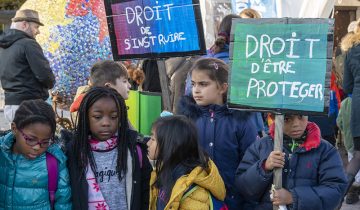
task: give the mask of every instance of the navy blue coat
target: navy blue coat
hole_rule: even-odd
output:
[[[352,94],[351,117],[350,127],[353,137],[360,137],[360,46],[359,44],[360,40],[360,36],[356,33],[356,39],[357,41],[347,52],[344,64],[344,69],[343,88],[345,93]]]
[[[345,191],[347,183],[344,172],[341,159],[336,149],[326,141],[321,139],[320,134],[320,130],[316,124],[312,123],[308,123],[307,129],[308,133],[307,137],[303,145],[295,150],[292,154],[288,150],[284,149],[286,156],[286,162],[283,171],[283,187],[291,192],[294,202],[289,207],[294,210],[333,210],[340,202]],[[256,200],[259,204],[256,209],[267,210],[272,210],[272,203],[270,200],[270,192],[273,179],[273,172],[265,172],[262,166],[265,161],[273,149],[274,145],[272,135],[259,139],[249,147],[245,154],[243,159],[240,164],[236,176],[236,186],[245,198]]]
[[[226,195],[225,202],[229,208],[239,210],[243,209],[243,200],[235,186],[235,176],[236,170],[246,150],[257,138],[257,132],[253,124],[249,119],[249,114],[228,109],[226,105],[221,106],[217,105],[211,105],[202,107],[195,104],[192,98],[188,97],[183,97],[178,108],[179,114],[183,114],[193,119],[197,126],[199,135],[200,144],[205,151],[207,152],[218,168],[221,176],[224,181],[226,189]]]

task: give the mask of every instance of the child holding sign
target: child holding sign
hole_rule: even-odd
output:
[[[235,186],[235,175],[236,169],[242,158],[248,146],[255,141],[257,134],[253,124],[249,119],[249,115],[241,112],[228,109],[226,103],[228,84],[228,67],[223,61],[213,58],[204,58],[196,61],[191,70],[192,86],[192,93],[193,97],[186,96],[180,101],[180,105],[178,109],[179,113],[183,114],[192,118],[196,123],[198,129],[200,144],[210,156],[218,168],[226,186],[226,195],[225,202],[229,208],[234,210],[245,209],[244,202]]]
[[[256,142],[248,148],[239,166],[236,177],[236,185],[243,196],[249,199],[256,200],[260,204],[255,208],[261,210],[273,209],[272,205],[286,205],[289,209],[326,210],[335,209],[340,202],[345,191],[347,182],[343,168],[341,159],[336,149],[329,143],[321,138],[320,129],[315,123],[308,122],[308,116],[298,115],[285,115],[284,120],[283,135],[283,152],[277,151],[273,151],[274,145],[274,138],[275,122],[270,126],[270,135]],[[273,168],[283,168],[282,178],[283,182],[283,188],[274,191],[272,200],[270,197],[270,193],[273,180]]]

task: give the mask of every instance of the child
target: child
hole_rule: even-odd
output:
[[[0,209],[34,209],[45,210],[54,208],[57,209],[71,209],[71,194],[68,171],[66,167],[66,157],[58,145],[53,143],[56,125],[55,114],[51,106],[42,100],[39,99],[35,100],[30,100],[22,102],[15,114],[13,122],[11,124],[11,132],[0,138]],[[49,155],[55,161],[57,161],[57,169],[58,173],[55,175],[58,179],[54,179],[57,187],[52,189],[48,185],[50,171],[47,167]],[[50,195],[49,190],[56,190],[55,199],[49,199]]]
[[[234,186],[235,182],[235,172],[248,146],[254,142],[257,136],[257,133],[247,114],[237,111],[228,109],[226,104],[228,71],[228,67],[223,61],[213,58],[204,58],[196,61],[191,70],[192,86],[192,93],[193,97],[185,97],[180,101],[180,105],[178,109],[180,113],[192,118],[196,123],[199,133],[199,140],[202,147],[209,155],[219,169],[221,175],[225,183],[226,189],[226,197],[225,202],[229,208],[238,210],[245,207],[238,191]]]
[[[341,108],[340,108],[338,117],[336,121],[339,128],[343,133],[344,139],[344,144],[348,154],[348,160],[350,161],[353,157],[354,146],[353,143],[353,139],[350,128],[351,108],[351,94],[349,94],[347,98],[344,99],[341,103]],[[353,183],[348,192],[345,200],[347,204],[351,204],[355,203],[359,201],[360,183],[360,171],[356,174],[354,183]]]
[[[129,93],[131,86],[128,80],[129,78],[126,67],[122,64],[111,60],[106,60],[104,61],[100,61],[94,64],[90,71],[90,75],[89,86],[96,87],[102,87],[104,86],[113,88],[126,100],[128,99]],[[75,118],[78,110],[86,92],[88,91],[88,88],[81,86],[83,90],[81,94],[76,94],[78,95],[74,100],[70,108],[70,112],[75,113]]]
[[[150,202],[150,210],[177,209],[188,209],[205,210],[213,209],[209,198],[210,194],[223,202],[225,195],[225,186],[214,163],[205,155],[199,147],[196,127],[190,120],[183,116],[170,116],[159,118],[153,125],[151,138],[148,142],[148,152],[149,158],[156,161],[156,166],[151,176],[150,187],[151,185]]]
[[[133,131],[128,128],[127,110],[124,101],[114,89],[105,87],[94,87],[87,92],[80,106],[79,113],[78,124],[75,130],[75,138],[67,144],[67,154],[69,158],[68,165],[70,176],[71,186],[73,193],[73,203],[74,209],[80,210],[87,209],[92,209],[139,210],[148,209],[149,195],[149,182],[151,167],[146,157],[146,151],[144,146],[137,144],[137,132]]]
[[[258,19],[256,18],[261,18],[261,16],[259,12],[255,10],[250,8],[245,8],[247,9],[243,9],[239,14],[240,17],[243,18],[253,18]]]
[[[273,209],[272,205],[287,205],[288,209],[301,210],[330,210],[335,209],[341,200],[346,188],[347,182],[343,168],[341,159],[336,149],[328,142],[321,138],[320,129],[315,123],[309,122],[307,116],[299,115],[285,115],[283,131],[284,135],[283,152],[277,151],[273,151],[274,145],[274,139],[275,122],[270,126],[270,135],[259,140],[249,147],[244,156],[239,166],[236,177],[236,186],[244,197],[260,202],[256,209],[267,210]],[[283,168],[282,179],[283,188],[274,191],[272,201],[270,198],[270,192],[273,181],[273,168]]]
[[[132,90],[137,90],[141,91],[142,89],[142,85],[145,79],[145,75],[143,71],[137,65],[133,63],[131,63],[126,66],[129,77],[129,83],[131,86]]]

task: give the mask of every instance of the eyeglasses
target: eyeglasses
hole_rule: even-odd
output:
[[[39,141],[28,136],[21,130],[19,130],[25,140],[27,145],[32,146],[37,146],[35,145],[39,144],[41,148],[48,148],[51,144],[53,140],[53,137],[52,137],[49,139],[44,139]]]

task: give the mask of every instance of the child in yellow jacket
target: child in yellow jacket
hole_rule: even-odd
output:
[[[150,186],[150,199],[149,210],[186,209],[195,209],[199,210],[218,209],[214,204],[219,204],[219,208],[227,209],[222,202],[226,196],[224,183],[215,164],[205,155],[198,145],[198,141],[196,127],[190,120],[183,116],[169,116],[161,118],[154,123],[152,130],[152,136],[148,143],[148,151],[149,159],[156,160],[155,168],[151,175]]]

